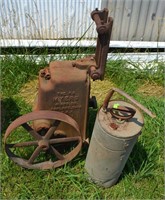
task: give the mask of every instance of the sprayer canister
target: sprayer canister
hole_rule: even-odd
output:
[[[122,101],[110,101],[108,105],[107,112],[105,112],[102,108],[98,111],[93,131],[88,151],[86,159],[85,168],[90,177],[92,181],[104,187],[109,187],[115,184],[118,180],[119,176],[120,176],[130,154],[134,146],[141,131],[143,124],[143,117],[139,110],[134,106],[126,102]],[[134,116],[130,119],[126,120],[118,120],[113,117],[109,111],[109,107],[113,107],[113,105],[119,105],[125,107],[133,108],[136,112]]]

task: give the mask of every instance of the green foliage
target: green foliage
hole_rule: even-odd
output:
[[[144,113],[145,123],[142,133],[131,154],[128,160],[120,178],[117,184],[111,188],[106,189],[89,182],[84,167],[87,149],[83,148],[80,154],[73,160],[65,166],[57,169],[41,171],[39,170],[30,170],[24,169],[12,162],[7,156],[4,151],[3,138],[5,130],[10,123],[20,115],[30,112],[31,108],[22,98],[17,95],[23,84],[32,79],[36,78],[39,70],[48,63],[45,53],[37,63],[35,58],[20,57],[16,55],[10,56],[5,56],[1,61],[2,107],[4,110],[2,117],[3,126],[2,131],[1,173],[2,199],[62,199],[163,199],[164,192],[163,185],[163,175],[164,171],[163,166],[164,120],[164,104],[163,99],[156,96],[145,97],[137,92],[137,88],[147,80],[155,82],[163,86],[163,73],[164,63],[147,63],[143,70],[141,64],[137,64],[119,60],[108,62],[106,70],[106,78],[112,81],[120,88],[135,98],[155,113],[157,117],[152,119]],[[89,115],[88,133],[91,135],[97,111],[90,109]],[[24,139],[24,136],[20,134],[20,139]],[[53,59],[52,56],[49,61]]]
[[[1,77],[2,95],[5,96],[10,96],[15,94],[19,91],[20,87],[30,79],[36,78],[36,76],[40,67],[35,63],[35,60],[28,60],[23,57],[16,56],[15,55],[13,59],[11,56],[6,56],[2,58],[1,63]]]
[[[108,67],[106,69],[106,76],[110,78],[117,84],[122,86],[125,87],[131,87],[130,84],[131,86],[136,88],[139,83],[142,84],[142,82],[147,81],[145,80],[152,81],[153,81],[161,85],[165,84],[164,83],[164,62],[160,62],[142,63],[135,63],[128,61],[120,60],[116,60],[118,61],[112,61],[108,63]],[[128,85],[129,81],[131,83]]]

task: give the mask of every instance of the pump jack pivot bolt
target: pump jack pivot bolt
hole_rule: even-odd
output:
[[[43,78],[45,78],[45,80],[49,80],[51,77],[48,66],[47,68],[41,70],[40,72],[40,76]]]
[[[90,69],[90,75],[91,77],[94,81],[100,78],[100,75],[97,71],[95,66],[91,66]]]
[[[108,30],[106,26],[104,25],[98,25],[96,29],[99,34],[103,34],[107,32]]]
[[[99,79],[100,77],[99,73],[97,72],[93,72],[91,75],[91,77],[94,81]]]

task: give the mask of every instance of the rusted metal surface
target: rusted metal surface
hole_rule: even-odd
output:
[[[126,120],[130,119],[135,115],[136,111],[135,109],[128,107],[121,106],[117,106],[117,108],[112,107],[112,108],[109,109],[110,112],[112,116],[120,120]]]
[[[136,106],[145,112],[150,116],[153,118],[156,117],[155,114],[151,113],[151,111],[146,108],[138,102],[133,98],[127,94],[123,91],[117,88],[112,88],[108,93],[106,97],[105,98],[102,108],[101,107],[102,112],[107,113],[107,114],[110,113],[110,118],[108,118],[109,122],[110,122],[110,126],[113,130],[117,130],[119,128],[119,124],[124,124],[125,121],[129,121],[128,120],[133,118],[136,113],[136,110],[138,110],[134,108],[129,106],[123,106],[123,102],[120,103],[116,101],[111,101],[111,105],[110,107],[109,103],[115,91],[119,93],[121,95],[125,97],[129,100]],[[122,127],[123,129],[123,126]]]
[[[104,74],[107,57],[107,56],[109,49],[109,44],[112,30],[113,20],[111,17],[108,17],[108,9],[98,10],[97,9],[91,13],[91,16],[92,18],[95,22],[97,27],[96,28],[96,29],[98,33],[97,45],[95,55],[96,65],[96,69],[92,70],[91,74],[91,78],[94,80],[101,79],[99,80],[103,80],[104,78]]]
[[[123,91],[117,88],[112,88],[107,95],[104,101],[103,106],[103,110],[106,112],[108,105],[109,102],[114,92],[116,92],[125,97],[129,100],[135,105],[146,113],[151,117],[153,118],[157,116],[154,114],[148,109],[138,102],[133,98],[127,94]]]
[[[136,107],[126,102],[122,101],[111,100],[108,105],[106,113],[102,108],[98,111],[90,143],[87,155],[85,164],[85,168],[90,177],[91,181],[101,186],[106,187],[110,187],[114,185],[118,180],[120,176],[130,154],[141,132],[144,122],[143,117],[139,110],[136,109]],[[128,107],[137,110],[133,118],[126,120],[120,120],[115,117],[111,115],[110,110],[114,104],[119,104],[123,107]]]
[[[74,119],[79,125],[82,138],[84,141],[86,138],[86,133],[87,117],[88,111],[89,93],[90,83],[88,71],[91,65],[95,62],[89,58],[86,59],[66,61],[54,61],[50,63],[48,68],[45,69],[49,70],[50,79],[46,79],[43,75],[43,70],[40,71],[38,96],[34,110],[53,110],[64,113],[68,115]],[[64,123],[61,123],[61,128],[62,126],[64,132],[68,129]],[[37,129],[40,126],[38,121],[33,123]],[[74,132],[69,132],[68,135],[73,133]],[[46,119],[45,123],[49,124]],[[43,119],[42,122],[43,125]]]
[[[40,76],[43,78],[45,78],[45,80],[49,80],[51,78],[50,74],[49,69],[48,67],[45,68],[40,71]]]
[[[144,111],[152,117],[156,117],[150,111],[127,94],[123,91],[117,88],[112,88],[114,89],[110,90],[106,97],[102,107],[100,109],[97,114],[93,131],[86,159],[85,168],[89,175],[91,180],[97,184],[106,187],[110,187],[114,185],[118,180],[126,163],[131,152],[141,132],[144,122],[143,116],[137,107],[138,107]],[[129,103],[121,100],[110,100],[114,92],[117,92],[125,97],[129,100],[135,105]]]
[[[100,11],[96,9],[91,14],[92,19],[96,22],[96,28],[98,35],[96,51],[95,56],[89,56],[85,58],[76,60],[53,61],[47,66],[39,71],[39,84],[38,95],[33,108],[33,112],[25,115],[15,120],[8,128],[5,134],[5,148],[8,155],[14,162],[24,167],[34,169],[46,169],[58,167],[73,159],[77,155],[81,148],[82,143],[87,139],[86,136],[88,108],[91,105],[96,108],[97,104],[94,97],[90,98],[90,77],[94,80],[98,79],[103,80],[105,67],[109,45],[113,20],[108,15],[108,10],[106,9]],[[33,141],[18,142],[14,144],[6,142],[7,140],[18,127],[22,126],[33,138],[35,140]],[[36,147],[29,159],[20,158],[15,155],[11,149],[16,148],[24,148],[30,146],[34,146]],[[65,148],[66,143],[74,142],[73,141],[77,142],[77,146],[75,148],[65,155],[59,152],[54,146],[56,143],[62,143]],[[54,162],[52,161],[45,161],[40,163],[36,163],[36,159],[39,157],[40,152],[45,152],[50,151],[58,160]],[[27,122],[33,121],[32,126]],[[58,137],[62,137],[57,139],[51,137]]]
[[[139,109],[138,109],[133,105],[127,102],[120,100],[110,100],[109,104],[108,105],[107,112],[104,112],[101,106],[98,116],[99,124],[100,122],[102,127],[105,131],[105,132],[109,133],[115,137],[125,138],[129,138],[132,137],[141,131],[142,128],[144,123],[143,116]],[[132,116],[131,118],[129,113],[129,118],[127,114],[128,113],[123,113],[123,112],[119,114],[120,110],[119,112],[118,109],[116,115],[112,114],[111,109],[114,105],[118,105],[117,104],[124,108],[130,108],[128,109],[137,111]]]
[[[49,169],[58,167],[66,163],[74,158],[79,152],[81,148],[82,144],[82,140],[77,122],[67,115],[63,113],[54,111],[35,111],[22,116],[18,118],[14,121],[10,125],[6,131],[4,141],[5,139],[5,149],[7,154],[10,158],[12,160],[16,163],[23,167],[31,169]],[[21,126],[32,136],[34,140],[15,143],[8,143],[9,138],[14,130]],[[38,120],[41,119],[46,119],[51,120],[51,125],[42,137],[33,127],[28,124],[29,121]],[[75,136],[69,137],[58,138],[54,137],[61,123],[65,123],[69,125],[73,129],[75,130]],[[29,146],[33,146],[36,147],[34,151],[29,158],[30,159],[21,158],[16,155],[12,149],[16,150],[16,148],[24,148]],[[75,142],[73,141],[77,142],[77,146],[68,153],[64,155],[57,150],[55,144],[62,144],[65,146],[66,143]],[[47,151],[50,150],[51,154],[57,158],[57,161],[52,161],[48,160],[41,162],[35,162],[40,152],[45,152]],[[22,137],[20,134],[20,138]]]

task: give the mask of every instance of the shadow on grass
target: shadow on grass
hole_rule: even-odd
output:
[[[146,163],[148,159],[148,156],[145,149],[144,148],[141,144],[140,142],[137,142],[134,147],[129,157],[123,170],[122,174],[119,179],[119,181],[125,177],[125,176],[129,174],[134,175],[138,173],[141,169],[141,168],[145,161]]]
[[[88,115],[87,130],[87,136],[86,134],[87,138],[91,139],[92,134],[95,122],[96,118],[96,116],[98,111],[97,107],[96,109],[90,108],[89,109]]]
[[[137,142],[134,147],[128,159],[120,177],[118,182],[120,182],[126,175],[131,174],[133,175],[137,173],[140,169],[142,165],[142,163],[148,159],[147,156],[146,150],[144,148],[139,142]],[[88,124],[87,133],[87,139],[88,137],[90,142],[95,122],[98,109],[95,109],[89,108]],[[89,146],[89,144],[88,143],[84,143],[82,148],[80,152],[69,164],[70,167],[74,167],[78,162],[83,162],[86,158]]]
[[[6,99],[2,99],[0,100],[1,102],[1,133],[5,133],[4,132],[7,128],[11,122],[20,116],[19,111],[20,113],[20,110],[15,102],[12,98],[4,98]]]
[[[144,163],[144,162],[148,162],[148,156],[146,151],[142,144],[140,142],[136,142],[135,146],[134,146],[132,151],[128,159],[120,177],[118,181],[119,182],[126,176],[129,174],[133,175],[137,174],[140,170],[142,170],[141,168]],[[90,141],[92,134],[95,122],[98,109],[89,109],[88,126],[88,133],[87,138],[88,136]],[[71,161],[71,166],[73,166],[76,164],[76,160],[79,161],[83,161],[87,158],[86,157],[88,150],[89,145],[88,144],[84,144],[81,152],[77,159],[75,159],[72,163]]]
[[[141,144],[140,142],[136,142],[135,146],[134,146],[132,151],[128,159],[124,168],[121,176],[119,180],[123,178],[128,174],[135,174],[140,170],[142,163],[148,159],[147,156],[146,150],[144,148]],[[90,108],[89,111],[88,129],[88,133],[87,138],[88,136],[90,141],[92,134],[95,122],[98,109],[94,109]],[[88,145],[85,144],[82,150],[84,157],[85,160],[88,150]]]
[[[89,138],[89,142],[90,141],[92,134],[94,126],[97,113],[98,109],[96,109],[98,108],[94,109],[90,107],[88,111],[87,129],[86,138]],[[67,164],[71,167],[75,167],[73,166],[77,165],[78,162],[83,162],[86,158],[86,157],[88,150],[89,144],[86,142],[84,142],[81,150],[79,154],[70,162]]]
[[[127,162],[122,174],[119,179],[119,181],[124,178],[127,174],[134,174],[138,172],[142,164],[146,159],[147,161],[147,154],[143,146],[138,142],[137,142],[134,147],[132,152]],[[19,111],[20,113],[20,110],[15,102],[12,98],[7,98],[2,100],[1,101],[1,124],[2,134],[6,130],[10,123],[18,117],[20,116]],[[87,127],[87,139],[89,136],[89,140],[90,140],[95,122],[98,109],[95,109],[89,108],[89,113]],[[77,163],[85,161],[88,150],[89,145],[86,143],[84,143],[79,155],[70,162],[67,164],[71,167],[73,167],[78,164]]]

